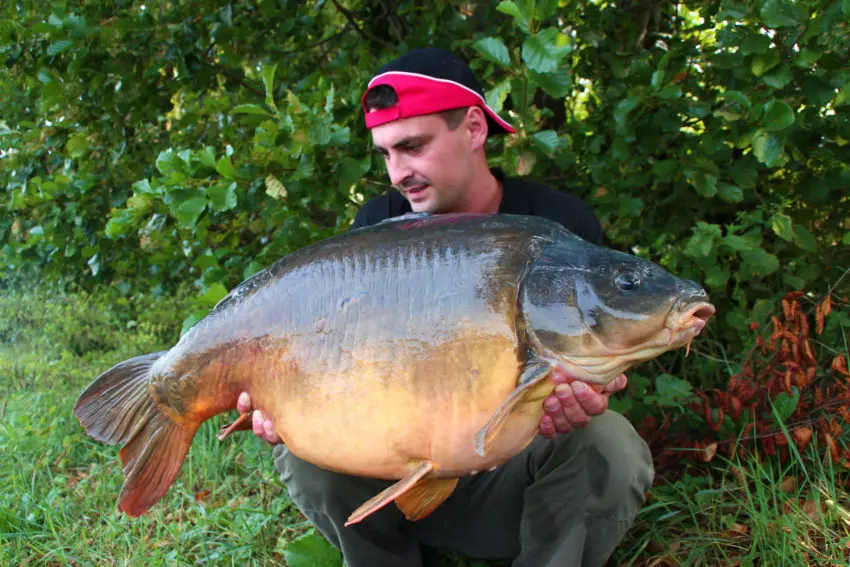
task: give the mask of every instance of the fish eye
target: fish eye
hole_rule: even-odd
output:
[[[617,274],[614,279],[616,286],[623,291],[630,291],[635,289],[641,285],[641,280],[639,275],[632,271],[625,271]]]

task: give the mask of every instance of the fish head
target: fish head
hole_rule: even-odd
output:
[[[705,290],[696,282],[676,277],[658,265],[633,255],[575,240],[551,245],[529,266],[523,279],[520,302],[530,347],[540,356],[570,375],[589,383],[604,384],[636,364],[656,357],[669,350],[686,346],[703,330],[715,311]]]

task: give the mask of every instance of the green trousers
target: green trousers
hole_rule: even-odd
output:
[[[392,483],[381,480],[348,476],[321,469],[300,459],[281,445],[274,448],[275,463],[294,503],[343,554],[347,567],[430,567],[437,564],[423,559],[423,548],[453,551],[473,558],[506,562],[516,567],[557,567],[600,566],[606,561],[635,518],[654,476],[650,452],[629,422],[619,414],[609,411],[592,419],[589,426],[551,440],[538,436],[524,451],[495,470],[461,478],[455,491],[431,516],[415,522],[407,521],[395,505],[388,505],[359,523],[346,528],[343,523],[354,509]]]

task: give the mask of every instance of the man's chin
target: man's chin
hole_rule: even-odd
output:
[[[417,201],[409,200],[412,212],[423,213],[429,213],[433,214],[437,212],[436,204],[429,199],[422,199],[424,200]]]

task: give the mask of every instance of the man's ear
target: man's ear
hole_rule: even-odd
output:
[[[472,106],[467,111],[465,120],[466,130],[470,140],[472,151],[477,150],[485,145],[488,132],[488,125],[484,111],[479,106]]]

